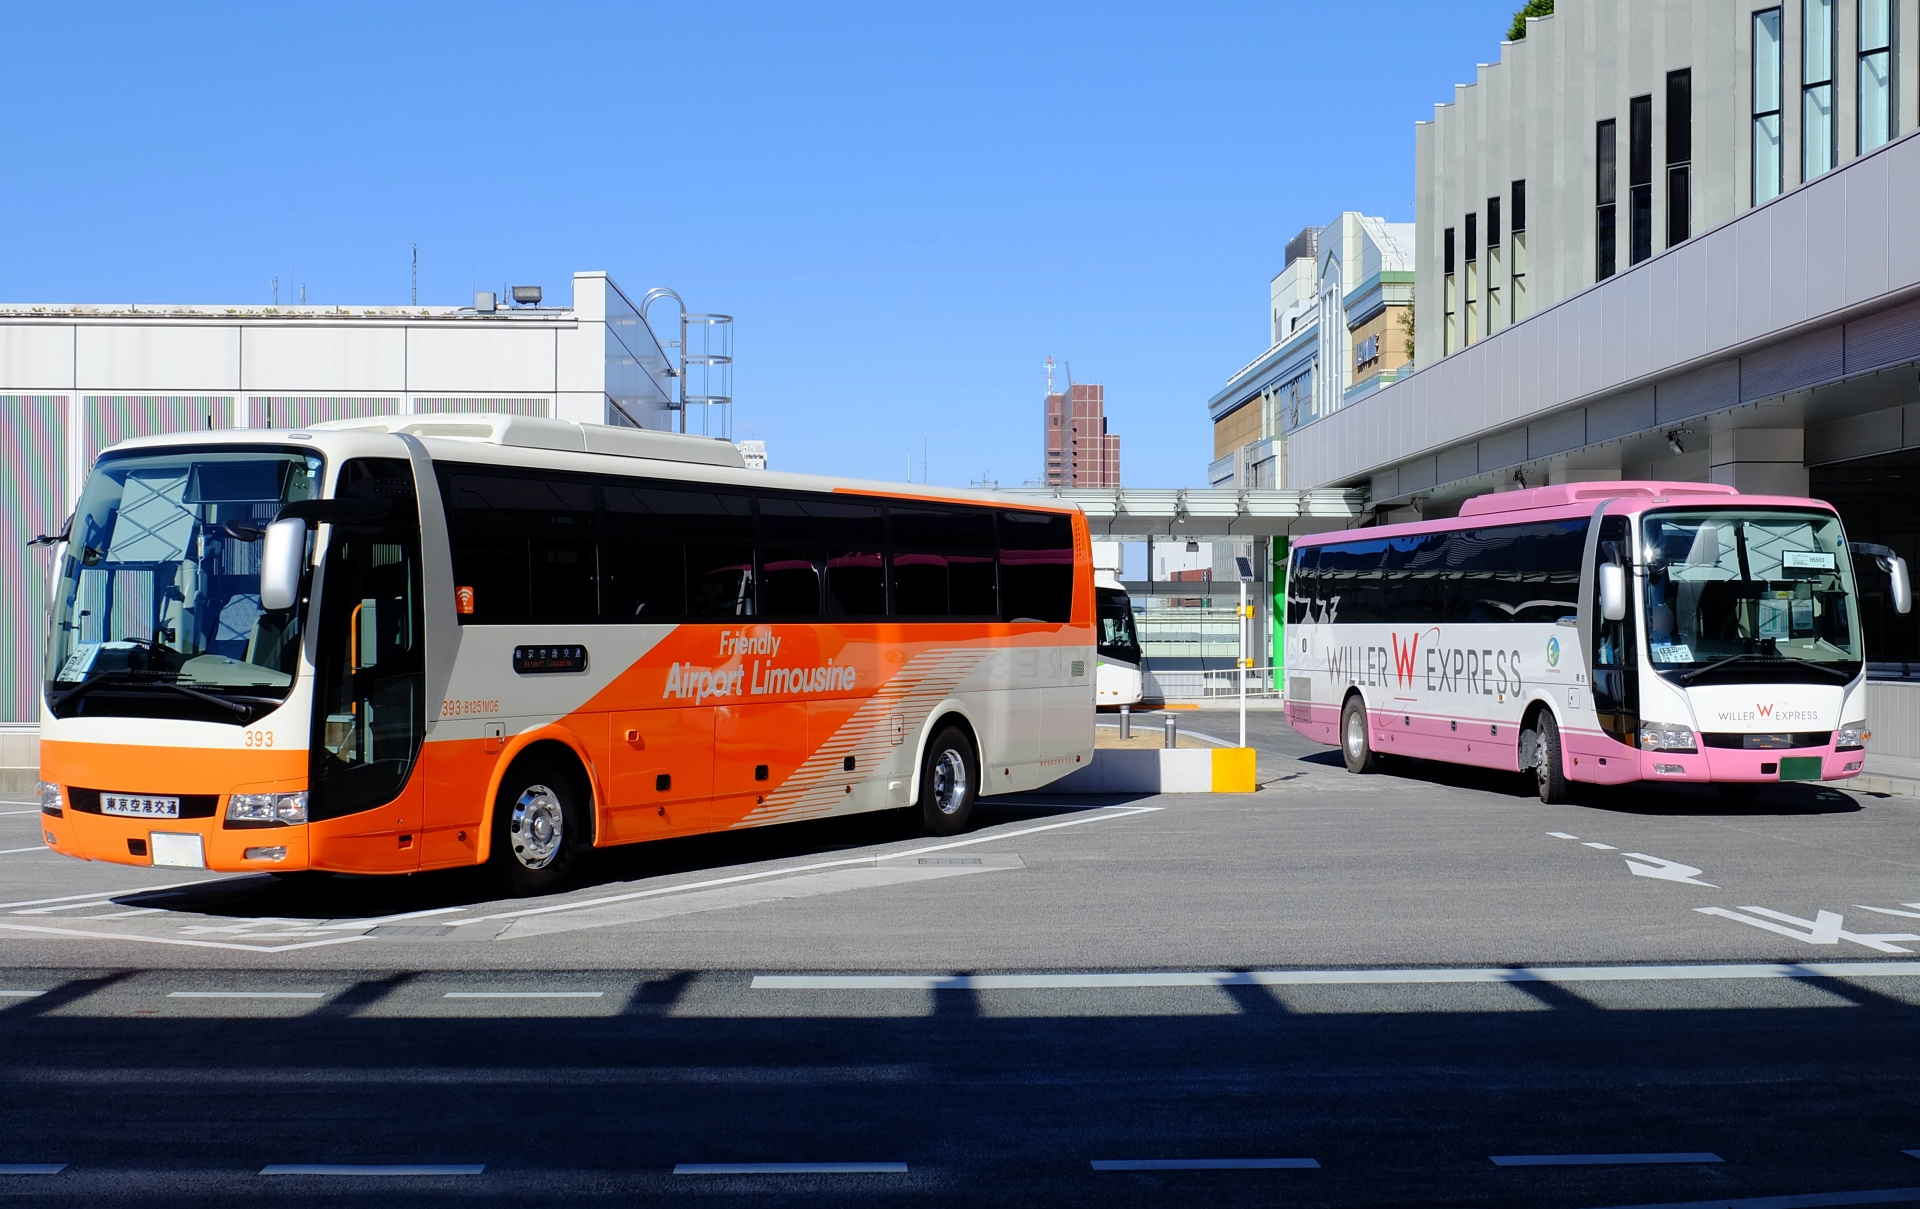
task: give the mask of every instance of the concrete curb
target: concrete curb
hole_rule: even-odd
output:
[[[1252,792],[1256,787],[1254,748],[1215,748],[1211,749],[1096,749],[1090,764],[1047,787],[1048,792],[1079,793],[1117,793],[1124,792],[1169,793]]]

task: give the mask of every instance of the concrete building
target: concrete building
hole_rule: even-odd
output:
[[[1043,485],[1047,487],[1111,488],[1120,486],[1120,436],[1109,432],[1104,410],[1104,387],[1099,384],[1069,383],[1067,391],[1047,393],[1044,404],[1045,459]]]
[[[478,296],[475,307],[270,307],[0,304],[0,785],[19,780],[37,766],[41,635],[48,555],[25,544],[35,534],[59,531],[99,450],[125,438],[195,428],[283,428],[368,414],[431,412],[504,412],[661,429],[678,428],[672,362],[633,301],[602,272],[576,274],[571,306],[499,306],[491,294]]]
[[[1366,486],[1376,518],[1446,517],[1468,496],[1526,485],[1621,478],[1724,482],[1746,490],[1815,495],[1835,503],[1852,536],[1920,561],[1920,228],[1913,218],[1920,177],[1914,66],[1920,54],[1920,5],[1914,0],[1795,0],[1773,5],[1715,0],[1562,0],[1554,18],[1536,20],[1418,133],[1418,370],[1356,403],[1305,423],[1288,438],[1288,485],[1299,488]],[[1917,761],[1902,773],[1920,781],[1920,615],[1893,614],[1878,574],[1862,573],[1874,758]],[[1672,121],[1684,96],[1690,122]]]
[[[1286,244],[1283,268],[1270,281],[1270,343],[1265,352],[1237,372],[1207,403],[1214,430],[1214,460],[1208,470],[1209,486],[1265,489],[1289,486],[1285,456],[1285,436],[1301,425],[1340,409],[1398,379],[1410,362],[1403,316],[1412,302],[1413,224],[1390,224],[1381,219],[1347,211],[1323,227],[1307,227]]]

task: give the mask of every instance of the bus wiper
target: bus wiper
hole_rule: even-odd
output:
[[[62,694],[50,703],[56,711],[99,688],[107,686],[128,687],[155,687],[172,691],[226,709],[246,719],[253,715],[249,706],[234,702],[175,683],[123,674],[114,675],[110,674],[92,679]]]
[[[1704,667],[1680,675],[1681,683],[1686,684],[1703,675],[1738,661],[1749,660],[1764,662],[1790,662],[1803,665],[1837,677],[1844,682],[1851,679],[1850,674],[1817,662],[1779,654],[1763,655],[1752,653],[1739,653],[1716,661]]]

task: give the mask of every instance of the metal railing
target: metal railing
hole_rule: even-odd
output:
[[[1146,697],[1170,701],[1184,701],[1237,698],[1240,690],[1240,676],[1245,678],[1246,694],[1249,699],[1275,699],[1283,695],[1275,680],[1275,669],[1271,666],[1244,669],[1182,670],[1155,671],[1148,669],[1142,688]]]

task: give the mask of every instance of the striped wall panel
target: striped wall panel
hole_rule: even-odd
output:
[[[65,446],[67,396],[0,396],[0,723],[38,722],[42,626],[51,550],[26,546],[31,537],[56,529],[65,513]]]
[[[234,400],[224,396],[85,396],[83,450],[86,465],[90,467],[102,450],[118,442],[135,437],[200,429],[221,429],[232,427]]]
[[[471,413],[496,413],[550,417],[553,403],[546,398],[471,398],[447,397],[418,398],[413,399],[413,410],[417,413],[446,412]]]
[[[394,414],[401,410],[401,397],[253,396],[248,401],[249,427],[267,429],[294,429],[334,420],[356,418],[364,416]]]

